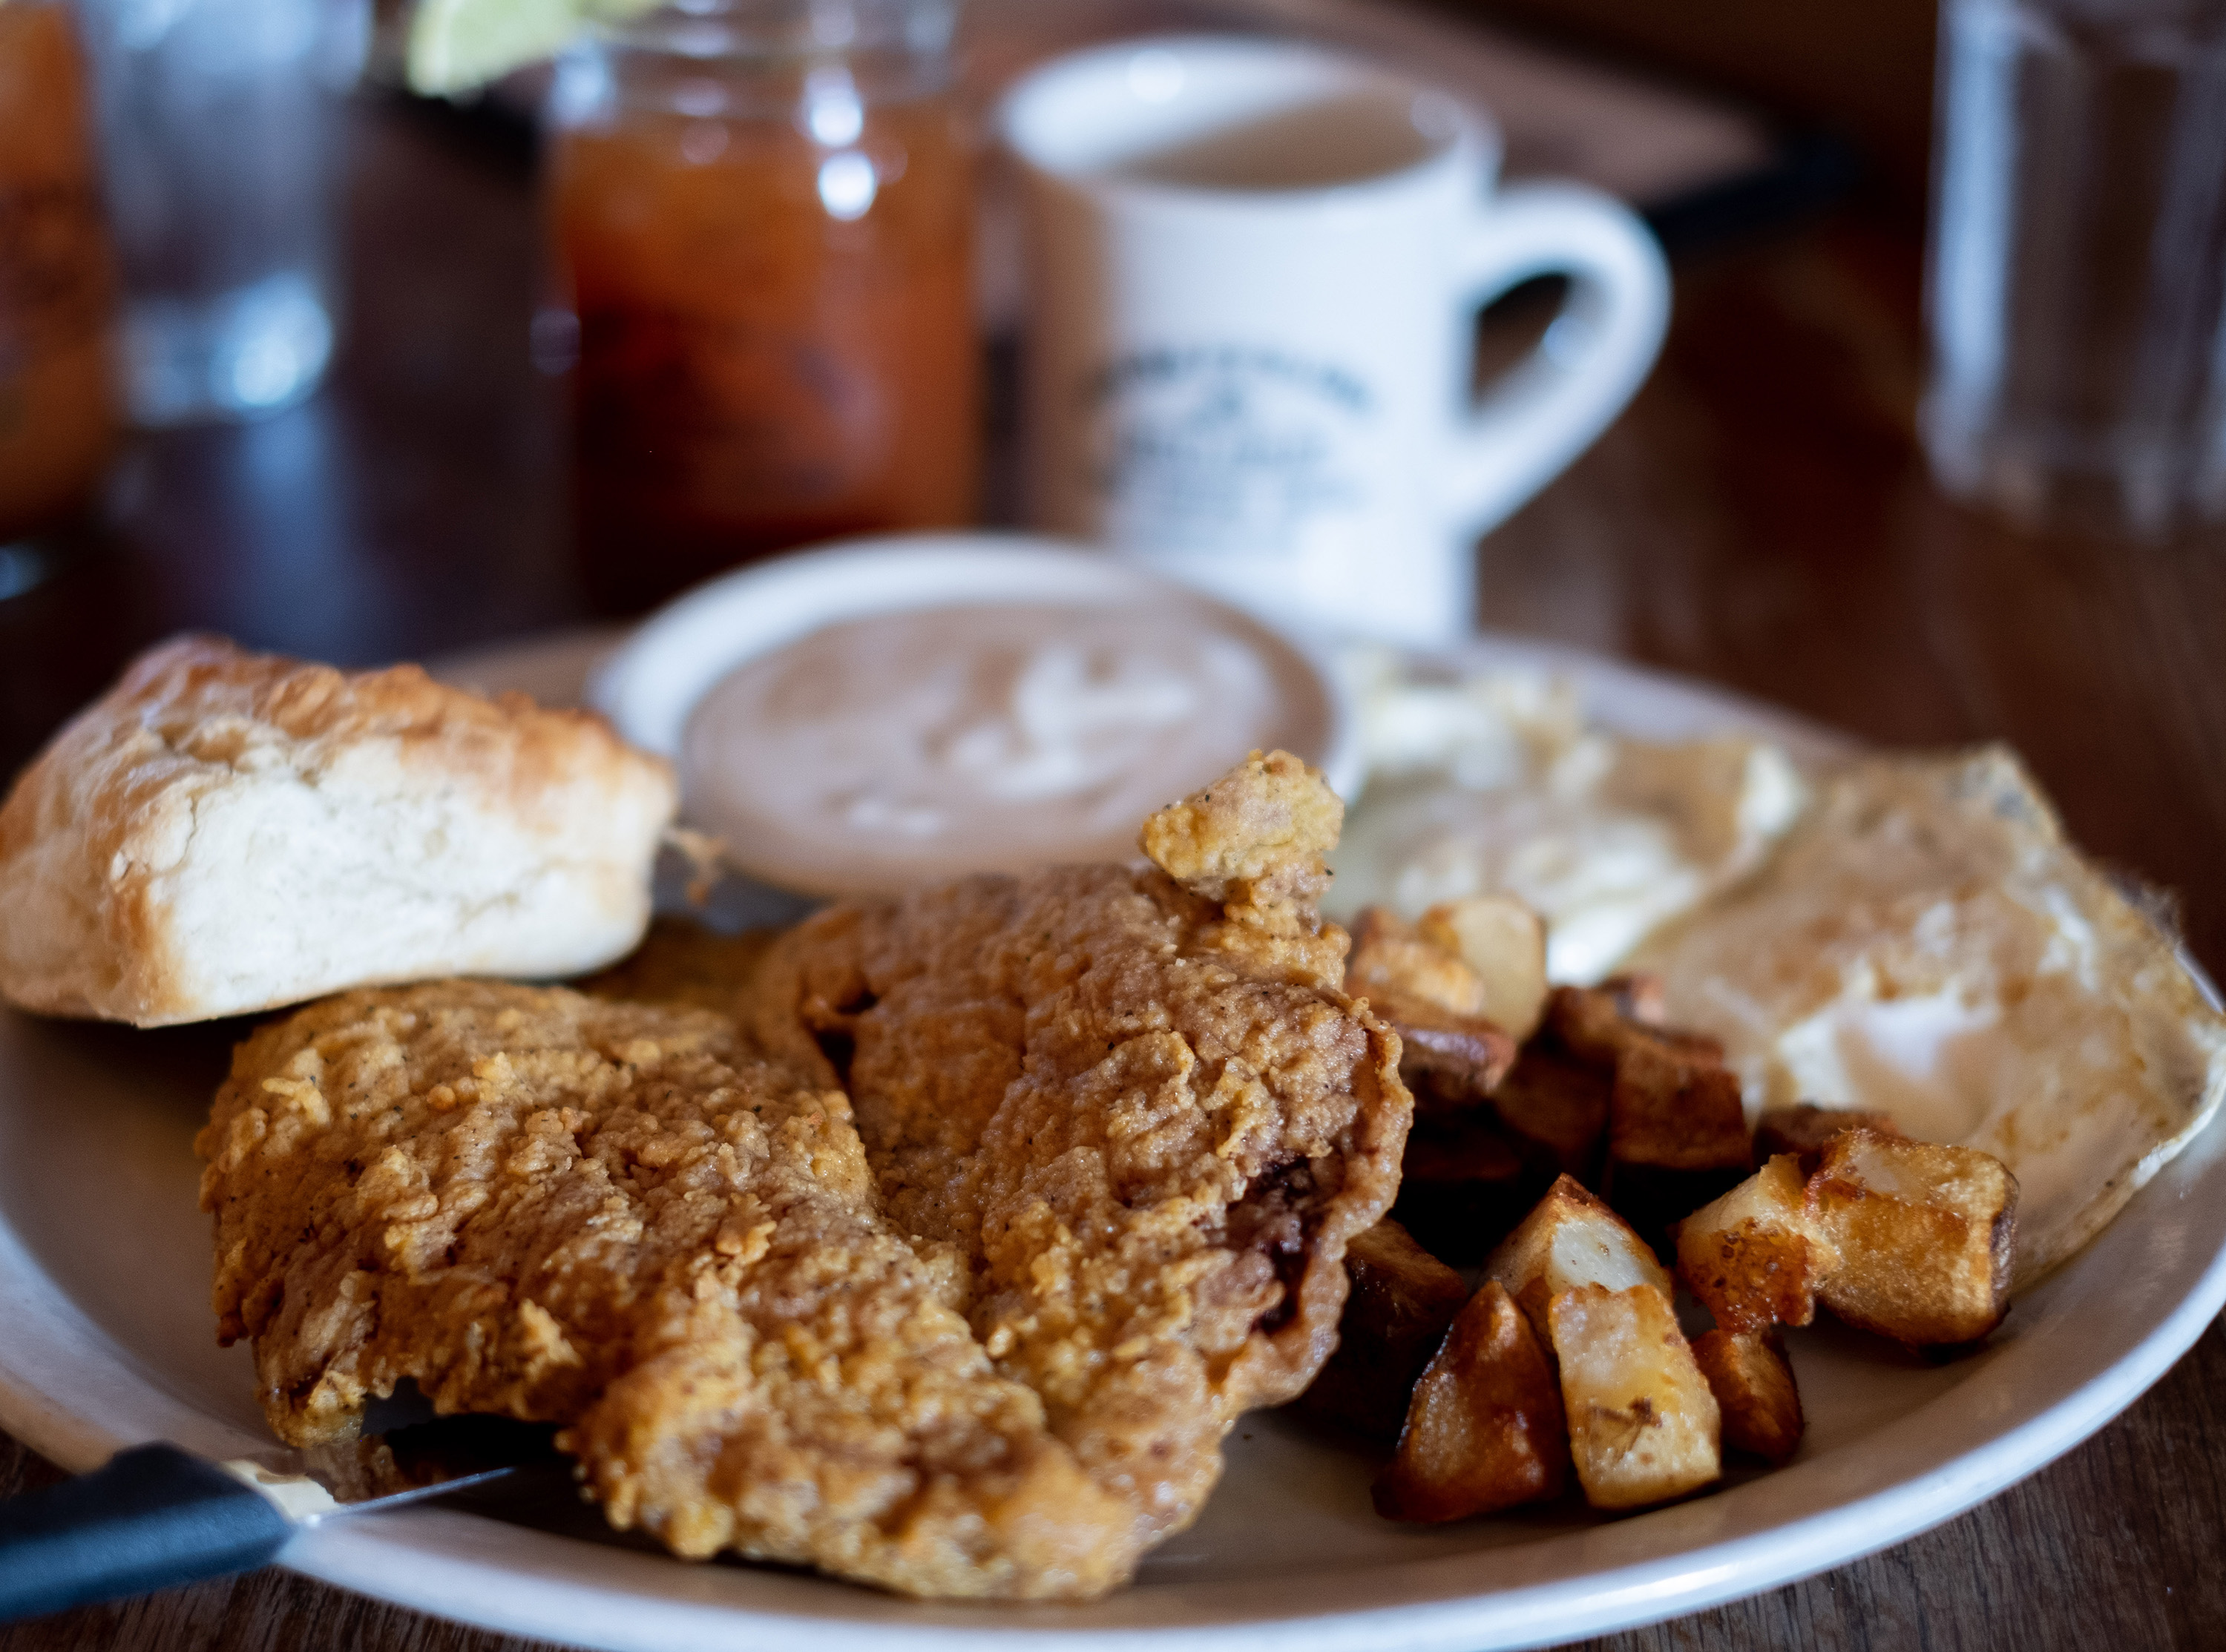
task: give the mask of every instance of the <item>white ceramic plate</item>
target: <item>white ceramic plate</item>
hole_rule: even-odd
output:
[[[1789,1337],[1810,1426],[1798,1459],[1776,1473],[1739,1473],[1713,1496],[1612,1522],[1565,1509],[1419,1530],[1383,1523],[1369,1509],[1367,1465],[1269,1414],[1246,1419],[1231,1438],[1227,1476],[1197,1526],[1155,1551],[1135,1585],[1096,1605],[1008,1607],[913,1603],[805,1575],[734,1564],[689,1566],[604,1536],[591,1511],[550,1509],[533,1526],[442,1506],[333,1522],[296,1540],[283,1560],[299,1572],[427,1611],[559,1642],[648,1652],[722,1643],[763,1652],[913,1652],[995,1642],[1017,1652],[1474,1652],[1574,1639],[1695,1610],[1842,1563],[1949,1518],[2041,1466],[2102,1426],[2169,1368],[2226,1302],[2226,1133],[2212,1128],[2144,1190],[2092,1247],[2025,1299],[1981,1354],[1937,1368],[1851,1332],[1823,1327]],[[117,1447],[159,1437],[220,1457],[264,1446],[245,1350],[218,1350],[211,1341],[207,1223],[195,1208],[192,1140],[237,1026],[151,1033],[47,1024],[0,1013],[0,1423],[68,1468],[90,1469]],[[1543,665],[1571,675],[1605,723],[1645,735],[1762,728],[1812,753],[1835,743],[1816,728],[1704,689],[1547,646],[1487,641],[1479,660]],[[450,674],[561,697],[606,639],[587,636],[451,664]]]

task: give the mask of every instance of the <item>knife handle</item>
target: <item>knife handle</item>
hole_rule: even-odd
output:
[[[290,1522],[265,1498],[225,1471],[171,1446],[156,1444],[121,1452],[103,1468],[56,1485],[0,1501],[0,1623],[86,1603],[122,1598],[258,1567],[271,1560],[295,1530]]]

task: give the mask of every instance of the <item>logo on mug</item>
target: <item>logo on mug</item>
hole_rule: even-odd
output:
[[[1090,485],[1120,539],[1193,553],[1296,554],[1326,517],[1363,511],[1369,491],[1352,463],[1355,443],[1377,419],[1377,403],[1367,384],[1344,367],[1270,348],[1227,346],[1142,349],[1116,359],[1087,383],[1084,393],[1091,412]]]

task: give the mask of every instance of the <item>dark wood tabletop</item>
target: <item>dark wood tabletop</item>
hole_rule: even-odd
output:
[[[1946,503],[1930,486],[1911,433],[1921,372],[1918,238],[1905,226],[1856,208],[1682,261],[1668,353],[1637,403],[1593,451],[1484,544],[1484,621],[1702,677],[1884,743],[1933,744],[2002,738],[2023,751],[2085,846],[2179,896],[2190,946],[2214,973],[2226,974],[2226,532],[2207,531],[2156,545],[2025,537]],[[248,643],[355,664],[427,654],[577,620],[583,610],[564,560],[563,426],[556,389],[527,365],[525,328],[538,277],[530,158],[512,139],[416,108],[370,99],[353,113],[346,346],[329,384],[311,403],[263,423],[145,439],[123,459],[97,524],[70,536],[46,585],[0,603],[0,776],[146,641],[186,626],[221,629]],[[1975,1511],[1883,1553],[1775,1592],[1596,1643],[1606,1648],[2197,1647],[2226,1637],[2226,1337],[2216,1324],[2172,1372],[2095,1439]],[[0,1652],[115,1648],[509,1652],[527,1643],[430,1619],[274,1571],[0,1630]],[[0,1492],[47,1482],[58,1471],[0,1435]]]

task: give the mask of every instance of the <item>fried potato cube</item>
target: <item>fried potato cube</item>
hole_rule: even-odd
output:
[[[1892,1137],[1903,1134],[1883,1112],[1832,1109],[1803,1102],[1796,1106],[1766,1109],[1761,1115],[1755,1134],[1755,1152],[1759,1160],[1788,1153],[1800,1156],[1805,1173],[1814,1172],[1824,1148],[1835,1136],[1849,1128],[1863,1128]]]
[[[1549,1321],[1575,1471],[1588,1503],[1599,1509],[1631,1509],[1676,1497],[1720,1477],[1720,1407],[1676,1322],[1668,1293],[1653,1284],[1640,1284],[1619,1290],[1589,1284],[1556,1294],[1550,1303]]]
[[[1517,1059],[1517,1042],[1495,1025],[1479,1017],[1458,1014],[1396,987],[1379,986],[1371,989],[1371,1006],[1399,1032],[1402,1039],[1401,1077],[1414,1093],[1419,1115],[1467,1111],[1479,1105],[1498,1085]]]
[[[1753,1166],[1738,1078],[1719,1061],[1640,1043],[1625,1049],[1617,1064],[1609,1116],[1605,1194],[1650,1242],[1663,1242],[1673,1223],[1744,1180]]]
[[[1550,1343],[1549,1308],[1553,1299],[1580,1287],[1600,1287],[1613,1292],[1644,1284],[1657,1289],[1667,1302],[1674,1288],[1672,1279],[1644,1242],[1618,1214],[1566,1174],[1555,1182],[1543,1198],[1491,1254],[1485,1267],[1487,1275],[1504,1287],[1525,1312],[1540,1337]]]
[[[2017,1181],[1999,1159],[1976,1149],[1914,1141],[1853,1129],[1832,1139],[1807,1187],[1815,1228],[1840,1252],[1840,1267],[1819,1287],[1818,1296],[1840,1318],[1916,1347],[1975,1342],[1997,1326],[2006,1313],[2014,1245]]]
[[[1465,1305],[1414,1389],[1395,1459],[1376,1483],[1373,1493],[1377,1510],[1389,1519],[1413,1522],[1447,1522],[1559,1496],[1566,1484],[1570,1453],[1559,1386],[1529,1321],[1498,1282],[1488,1280]]]
[[[1525,904],[1510,896],[1491,894],[1442,903],[1426,911],[1415,927],[1419,937],[1462,959],[1475,971],[1484,988],[1479,1013],[1503,1028],[1518,1043],[1529,1039],[1540,1023],[1549,989],[1546,965],[1546,930],[1543,919]]]
[[[1421,1001],[1460,1016],[1478,1016],[1484,1013],[1485,987],[1477,971],[1457,951],[1432,944],[1385,908],[1372,906],[1362,910],[1352,927],[1345,969],[1345,991],[1376,1002],[1386,990]]]
[[[1508,1073],[1491,1093],[1491,1104],[1505,1133],[1523,1155],[1527,1166],[1544,1181],[1564,1173],[1587,1183],[1596,1178],[1606,1128],[1612,1084],[1612,1076],[1569,1057],[1550,1040],[1535,1039],[1523,1049]]]
[[[1795,1454],[1805,1426],[1797,1389],[1779,1337],[1774,1330],[1737,1333],[1718,1327],[1691,1341],[1691,1353],[1720,1406],[1722,1446],[1761,1458],[1774,1466],[1783,1465]]]
[[[1720,1042],[1705,1035],[1671,1030],[1653,1023],[1649,1016],[1659,1013],[1657,989],[1642,977],[1633,977],[1590,988],[1561,986],[1550,991],[1543,1024],[1576,1058],[1603,1068],[1618,1068],[1627,1053],[1640,1050],[1697,1062],[1721,1064],[1723,1051]]]
[[[1840,1265],[1837,1252],[1814,1224],[1808,1205],[1806,1179],[1795,1154],[1773,1156],[1759,1172],[1677,1224],[1676,1274],[1723,1328],[1736,1333],[1767,1331],[1772,1325],[1806,1325],[1813,1320],[1817,1288]]]
[[[1417,1243],[1398,1223],[1386,1219],[1352,1238],[1344,1258],[1350,1287],[1339,1325],[1338,1348],[1294,1407],[1301,1414],[1386,1444],[1399,1438],[1414,1386],[1470,1295],[1460,1275]]]
[[[1428,1250],[1450,1261],[1466,1263],[1479,1260],[1523,1217],[1536,1194],[1541,1179],[1527,1171],[1523,1155],[1488,1114],[1453,1119],[1421,1118],[1409,1134],[1402,1159],[1401,1187],[1393,1213]]]

